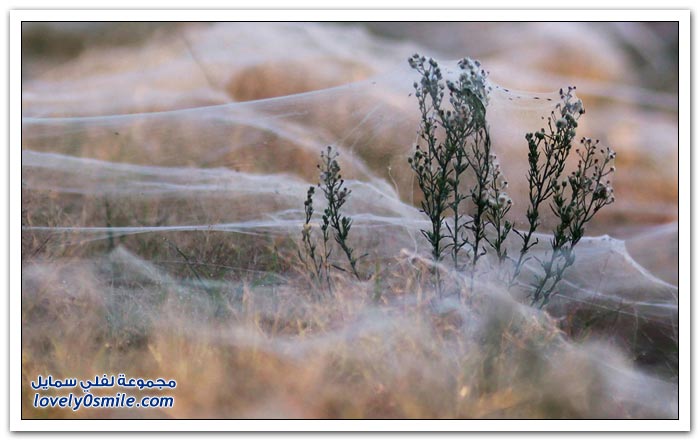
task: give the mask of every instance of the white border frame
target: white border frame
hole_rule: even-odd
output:
[[[9,163],[9,251],[10,353],[10,431],[327,431],[593,431],[690,431],[690,255],[690,146],[690,10],[569,10],[563,11],[523,10],[179,10],[10,10],[9,107],[10,134]],[[362,420],[358,421],[332,420],[80,420],[21,420],[21,384],[13,379],[21,378],[21,245],[20,226],[21,196],[20,187],[21,173],[21,21],[342,21],[574,21],[578,21],[679,21],[679,164],[679,313],[680,345],[679,352],[680,374],[679,385],[680,397],[679,420],[510,420],[506,422],[478,420]]]

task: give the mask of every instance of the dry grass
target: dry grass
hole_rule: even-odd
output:
[[[420,259],[405,257],[383,262],[380,271],[364,284],[336,272],[334,294],[315,301],[311,286],[291,256],[291,240],[254,247],[261,256],[241,253],[237,265],[271,272],[237,271],[206,279],[221,296],[213,297],[197,283],[186,265],[159,265],[145,261],[120,246],[100,257],[72,256],[65,249],[61,263],[48,265],[41,255],[50,255],[49,249],[32,256],[28,248],[23,279],[23,417],[28,418],[110,418],[114,417],[215,418],[531,418],[648,417],[665,415],[656,404],[636,402],[635,396],[610,389],[609,363],[625,371],[631,366],[612,351],[593,345],[572,345],[550,316],[525,307],[488,285],[468,293],[466,284],[454,279],[447,289],[463,290],[464,303],[437,298],[428,287],[431,272]],[[141,410],[39,410],[32,408],[30,381],[40,375],[87,378],[103,372],[148,378],[172,378],[178,381],[174,408],[148,412]],[[203,239],[199,233],[181,233],[172,239],[193,257],[211,262],[224,255],[197,255],[220,241]],[[268,267],[271,260],[279,262],[276,268]],[[237,264],[229,255],[227,265]],[[228,235],[231,246],[236,235]],[[200,238],[186,240],[192,234]]]

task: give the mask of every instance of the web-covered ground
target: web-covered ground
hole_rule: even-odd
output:
[[[24,417],[321,418],[606,418],[677,418],[678,333],[677,120],[676,66],[664,35],[670,31],[631,24],[373,24],[369,27],[348,24],[254,23],[163,26],[122,46],[100,42],[99,34],[120,35],[117,30],[34,25],[24,28],[28,53],[42,41],[96,41],[75,56],[52,49],[53,56],[27,56],[23,77],[22,190],[22,301]],[[416,51],[437,57],[450,70],[463,55],[481,59],[495,86],[486,112],[495,152],[509,183],[514,204],[510,216],[517,228],[525,226],[527,147],[523,134],[539,129],[560,95],[551,91],[574,84],[587,107],[579,132],[616,148],[615,203],[601,211],[576,249],[576,259],[545,312],[529,306],[523,289],[507,289],[497,282],[505,269],[487,255],[478,268],[475,284],[464,274],[444,268],[446,284],[460,296],[438,295],[432,284],[428,246],[420,232],[428,221],[417,208],[420,194],[407,160],[416,143],[419,115],[411,84],[416,80],[405,59]],[[306,190],[318,180],[319,152],[327,145],[336,146],[351,195],[345,212],[354,219],[350,241],[362,257],[359,282],[340,269],[333,273],[333,290],[320,298],[298,256]],[[102,410],[38,412],[29,402],[29,381],[40,375],[80,377],[125,372],[129,375],[177,379],[176,407],[155,412]],[[544,217],[534,256],[546,256],[554,217]],[[533,258],[521,278],[522,286],[531,283],[539,268]],[[339,267],[346,265],[338,249],[332,256]],[[520,240],[512,234],[508,247],[515,252]]]

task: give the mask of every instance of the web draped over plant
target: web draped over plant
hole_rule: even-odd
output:
[[[147,321],[156,296],[174,296],[182,305],[178,313],[193,318],[183,332],[206,334],[206,317],[223,313],[211,310],[220,295],[242,296],[250,288],[261,316],[273,321],[282,314],[290,320],[309,320],[315,304],[295,283],[300,273],[291,265],[304,223],[320,238],[325,206],[322,189],[308,190],[318,182],[318,154],[330,144],[338,151],[344,187],[352,195],[342,202],[342,215],[332,212],[330,222],[339,222],[335,234],[343,234],[343,215],[353,221],[347,249],[329,254],[316,244],[316,278],[329,277],[321,270],[335,264],[354,277],[358,291],[369,289],[375,302],[392,302],[382,291],[406,291],[403,302],[418,303],[432,294],[420,290],[407,274],[427,264],[432,255],[423,235],[435,229],[417,207],[430,211],[432,202],[421,199],[421,183],[406,158],[414,152],[420,120],[412,85],[416,77],[408,67],[400,65],[366,80],[331,88],[275,98],[151,111],[147,103],[128,113],[121,102],[100,101],[102,107],[63,107],[39,102],[25,106],[22,122],[23,259],[28,259],[22,275],[23,294],[44,289],[49,282],[61,280],[56,296],[91,287],[110,293],[107,305],[119,326],[135,329]],[[564,274],[547,313],[573,326],[590,321],[590,330],[603,321],[606,335],[640,352],[677,343],[678,288],[643,269],[629,254],[623,241],[602,234],[624,214],[625,205],[607,207],[588,235],[576,238],[576,259]],[[497,206],[509,208],[495,218],[508,220],[502,227],[528,231],[527,134],[537,131],[560,99],[559,93],[518,93],[488,82],[490,89],[486,115],[494,163],[504,178],[489,181]],[[337,317],[353,317],[330,332],[301,343],[285,337],[260,337],[235,328],[223,338],[300,358],[371,332],[400,339],[400,330],[412,328],[379,306],[370,312],[338,312]],[[652,414],[672,415],[678,410],[668,408],[676,389],[663,381],[648,383],[649,378],[621,362],[607,378],[621,381],[611,392]],[[487,252],[472,283],[473,302],[503,302],[516,317],[535,314],[526,299],[505,295],[494,288],[503,256]],[[557,219],[545,214],[529,242],[531,259],[523,263],[516,279],[527,284],[544,273],[537,260],[549,259]],[[445,298],[430,307],[458,311],[468,324],[462,332],[478,341],[487,319],[471,316],[473,309]],[[460,271],[475,254],[455,254],[439,264],[447,283],[470,286]],[[459,241],[466,214],[441,219],[458,248],[472,245]],[[503,237],[502,246],[516,258],[522,239],[513,233]],[[446,77],[458,82],[457,63],[443,62]],[[461,181],[443,183],[469,189],[474,177],[465,173]],[[139,312],[124,315],[119,298],[128,299]],[[504,179],[508,178],[508,195],[500,199]],[[315,212],[304,211],[304,199],[317,208]],[[383,319],[372,328],[373,312]],[[576,346],[563,338],[560,348]]]

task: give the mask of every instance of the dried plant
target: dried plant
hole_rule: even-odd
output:
[[[609,180],[601,181],[615,170],[610,164],[615,154],[610,150],[600,149],[591,140],[583,140],[583,149],[578,151],[580,158],[578,168],[568,179],[569,189],[566,193],[566,181],[561,181],[576,133],[579,117],[585,113],[582,102],[574,97],[574,87],[559,91],[561,100],[547,119],[547,128],[525,135],[528,142],[528,171],[529,203],[526,214],[527,228],[523,231],[515,230],[507,217],[513,203],[506,191],[508,184],[493,153],[486,115],[490,89],[486,80],[487,74],[476,60],[464,59],[459,62],[460,74],[457,82],[445,81],[437,62],[416,54],[409,59],[410,66],[420,74],[420,81],[414,84],[421,120],[418,133],[423,145],[418,144],[409,161],[423,195],[421,210],[429,217],[431,228],[421,231],[430,244],[433,262],[441,261],[445,252],[450,251],[455,269],[461,269],[459,264],[461,251],[465,247],[469,258],[472,281],[480,258],[492,249],[501,265],[510,260],[513,265],[510,280],[511,288],[517,282],[531,250],[539,242],[534,236],[541,222],[543,204],[548,203],[559,222],[553,236],[549,261],[540,261],[545,275],[537,277],[531,294],[532,304],[545,305],[561,279],[565,269],[573,263],[573,249],[583,235],[584,227],[601,208],[614,200]],[[522,245],[516,258],[509,258],[506,241],[511,230],[521,237]],[[467,194],[463,193],[466,172],[473,180]],[[470,199],[472,208],[466,218],[461,204]],[[442,109],[446,87],[449,93],[449,110]],[[597,149],[608,155],[602,159],[594,157]]]
[[[345,182],[340,173],[340,167],[337,161],[339,153],[328,146],[327,151],[321,153],[321,163],[318,167],[320,171],[320,179],[319,186],[322,190],[328,205],[324,211],[322,228],[327,232],[329,225],[333,230],[334,238],[347,258],[352,273],[359,281],[361,278],[357,269],[357,259],[354,254],[354,250],[348,245],[348,237],[352,223],[352,219],[341,214],[341,209],[347,201],[351,191],[345,187]]]
[[[598,140],[594,141],[589,138],[581,138],[581,148],[575,149],[579,158],[577,168],[564,180],[553,185],[553,202],[552,209],[559,221],[556,227],[551,241],[552,251],[548,260],[541,262],[545,275],[537,278],[536,287],[531,297],[533,304],[546,305],[557,284],[561,281],[565,269],[574,263],[573,249],[584,235],[586,225],[601,208],[614,202],[613,190],[609,177],[616,170],[612,164],[617,154],[609,148],[600,148]]]
[[[490,167],[492,174],[488,186],[489,197],[488,204],[485,215],[488,222],[493,228],[494,232],[493,238],[485,237],[486,241],[495,252],[499,262],[499,264],[503,264],[508,258],[505,242],[509,234],[513,229],[513,224],[506,218],[512,206],[512,200],[505,191],[509,184],[503,175],[497,162],[495,154],[489,154],[492,162]]]
[[[414,154],[408,161],[416,176],[417,182],[424,196],[421,202],[421,209],[430,219],[431,229],[421,231],[430,244],[432,260],[436,263],[440,261],[447,246],[441,242],[445,237],[442,228],[450,202],[451,182],[456,182],[452,165],[455,149],[438,140],[437,129],[444,119],[450,119],[441,108],[445,86],[440,68],[435,60],[416,55],[409,59],[409,65],[421,75],[420,82],[414,83],[415,95],[417,99],[421,116],[419,135],[426,146],[417,145]],[[453,231],[455,244],[459,239],[459,217],[456,218],[456,226]],[[461,202],[457,199],[454,206]],[[436,278],[439,273],[435,270]]]
[[[321,162],[317,166],[320,172],[318,185],[327,201],[322,217],[321,224],[323,251],[320,255],[311,233],[312,221],[314,212],[313,203],[313,196],[315,192],[315,187],[310,187],[307,192],[307,197],[304,203],[305,211],[305,221],[302,231],[302,240],[306,256],[299,256],[311,270],[312,277],[320,284],[324,279],[330,291],[332,289],[330,279],[330,266],[345,271],[342,267],[330,263],[332,249],[330,245],[330,234],[332,229],[334,240],[343,252],[347,259],[350,267],[349,271],[359,280],[361,280],[357,267],[359,258],[355,256],[353,248],[348,245],[348,238],[352,224],[352,218],[342,215],[342,209],[352,191],[345,187],[345,182],[340,173],[341,169],[337,159],[340,154],[329,145],[326,150],[321,152]]]
[[[328,255],[324,252],[322,256],[317,253],[317,246],[312,236],[312,221],[314,212],[313,203],[313,196],[315,192],[315,187],[311,186],[307,192],[307,197],[304,203],[305,218],[305,222],[302,228],[302,242],[304,247],[305,257],[299,250],[299,258],[306,266],[315,282],[320,285],[324,279],[323,275],[326,268],[325,265]],[[324,250],[327,243],[326,237],[328,237],[324,229]]]
[[[421,231],[431,245],[431,254],[434,262],[438,263],[449,248],[455,269],[460,269],[460,252],[465,246],[471,262],[472,274],[478,260],[485,252],[483,245],[489,221],[489,187],[491,182],[495,182],[491,150],[491,142],[486,122],[486,108],[490,88],[486,82],[487,74],[481,67],[479,62],[466,58],[459,62],[460,74],[456,81],[444,80],[436,61],[416,54],[409,59],[409,65],[421,75],[420,82],[413,83],[421,114],[421,121],[418,133],[424,145],[417,145],[413,156],[408,158],[422,193],[421,209],[430,219],[431,229]],[[462,207],[464,200],[471,200],[474,208],[470,218],[465,218]],[[475,184],[464,194],[465,174],[470,172],[475,176]],[[447,110],[442,107],[445,88],[449,93],[449,106]]]
[[[575,138],[578,118],[585,113],[581,100],[575,99],[573,93],[576,88],[570,87],[566,91],[560,90],[561,102],[557,104],[555,108],[547,119],[547,129],[543,128],[533,133],[527,133],[525,137],[528,143],[528,170],[529,204],[526,214],[528,225],[527,230],[523,232],[515,231],[522,239],[522,246],[511,277],[511,285],[515,283],[520,274],[524,264],[528,260],[527,255],[529,250],[539,242],[533,237],[540,223],[542,204],[553,196],[557,184],[563,172]]]

